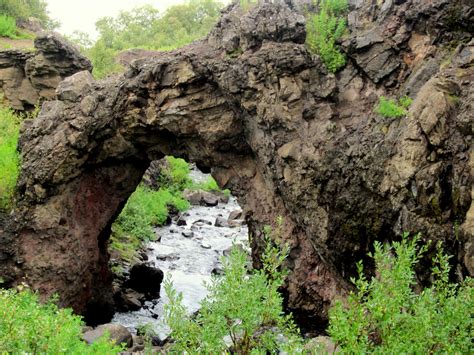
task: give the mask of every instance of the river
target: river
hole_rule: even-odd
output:
[[[168,226],[156,228],[157,242],[150,242],[147,246],[147,254],[149,262],[163,271],[166,277],[170,277],[176,290],[183,293],[183,303],[191,314],[199,309],[199,302],[208,294],[204,283],[210,281],[212,272],[220,268],[220,258],[235,244],[240,244],[248,249],[248,227],[244,224],[232,228],[227,226],[221,227],[215,226],[215,222],[218,217],[223,217],[226,221],[231,212],[241,210],[235,198],[231,196],[228,203],[220,203],[216,207],[198,206],[193,206],[179,218],[186,221],[186,225],[178,225],[176,219]],[[163,307],[168,301],[162,286],[159,299],[146,302],[140,310],[132,312],[116,313],[112,322],[122,324],[134,333],[138,326],[151,323],[159,338],[165,339],[169,333],[169,329],[163,321]],[[191,175],[192,179],[197,182],[205,180],[208,176],[193,168]]]

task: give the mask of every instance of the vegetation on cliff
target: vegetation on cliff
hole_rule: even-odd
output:
[[[19,290],[0,290],[0,353],[31,354],[116,354],[121,351],[121,347],[115,346],[104,337],[89,345],[81,339],[83,323],[80,317],[73,314],[71,309],[61,309],[52,301],[43,304],[39,302],[38,295],[27,289]]]
[[[129,263],[134,263],[137,259],[139,250],[143,247],[144,242],[156,240],[156,235],[153,229],[156,226],[162,225],[167,221],[169,208],[174,208],[179,211],[184,211],[189,207],[189,203],[182,197],[182,191],[192,183],[189,177],[189,166],[184,160],[171,157],[167,157],[167,163],[165,168],[160,172],[159,181],[160,188],[156,191],[149,188],[143,185],[139,185],[134,193],[131,195],[122,211],[112,226],[112,234],[110,240],[110,249],[116,251],[121,259]],[[116,266],[113,270],[117,273],[121,273],[121,266]]]
[[[307,31],[307,37],[306,42],[309,49],[313,52],[319,55],[321,59],[329,71],[334,73],[346,64],[345,57],[337,47],[336,42],[342,37],[346,30],[346,25],[345,14],[348,8],[348,4],[347,0],[319,0],[314,3],[318,8],[318,12],[313,14],[309,14],[306,27]]]
[[[397,101],[393,99],[389,99],[383,96],[381,96],[375,110],[378,114],[385,117],[394,118],[402,117],[407,114],[407,110],[413,101],[412,99],[407,96],[403,96]]]
[[[11,109],[0,105],[0,210],[7,210],[12,207],[12,200],[19,172],[19,168],[20,158],[17,150],[17,146],[19,134],[20,121],[20,117],[14,113]]]

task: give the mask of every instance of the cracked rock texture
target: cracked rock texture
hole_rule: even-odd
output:
[[[400,238],[403,231],[421,232],[424,240],[444,241],[447,252],[453,254],[454,278],[460,279],[474,272],[473,254],[474,212],[472,183],[474,175],[473,131],[474,73],[473,10],[470,1],[420,0],[352,1],[348,19],[350,35],[342,44],[347,56],[347,66],[335,75],[328,73],[317,56],[310,54],[304,46],[305,34],[302,4],[291,1],[264,2],[244,13],[237,5],[229,5],[208,38],[179,50],[135,60],[125,74],[95,83],[88,73],[80,72],[66,79],[58,88],[58,100],[45,102],[38,118],[25,124],[21,138],[22,172],[18,187],[18,206],[2,230],[0,249],[0,271],[9,285],[24,281],[46,296],[58,291],[63,303],[90,317],[97,310],[112,312],[111,279],[107,266],[107,243],[110,225],[152,161],[167,155],[179,156],[209,169],[222,187],[230,188],[238,198],[250,227],[254,264],[258,266],[262,243],[262,225],[273,224],[278,215],[284,217],[282,237],[292,248],[287,264],[291,271],[284,290],[288,306],[303,325],[323,326],[331,302],[351,289],[349,278],[355,274],[355,262],[364,258],[375,240],[388,241]],[[373,109],[380,95],[397,97],[408,92],[414,100],[406,118],[390,119],[376,115]],[[420,283],[430,281],[426,259],[420,269]]]
[[[41,33],[34,41],[35,51],[29,51],[12,49],[0,51],[0,90],[9,106],[16,110],[23,111],[31,110],[42,101],[56,98],[55,91],[59,83],[66,77],[83,70],[92,71],[92,66],[89,60],[80,54],[78,50],[59,35],[55,33]]]

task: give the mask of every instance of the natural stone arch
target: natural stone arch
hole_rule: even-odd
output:
[[[21,144],[23,156],[18,205],[12,222],[3,235],[2,266],[2,272],[10,284],[24,281],[45,295],[59,292],[62,303],[83,314],[111,303],[111,297],[106,246],[110,225],[152,161],[170,153],[209,168],[220,185],[230,188],[244,208],[251,231],[254,260],[257,265],[261,227],[274,221],[278,215],[284,216],[283,239],[292,246],[288,264],[291,272],[285,289],[289,307],[324,319],[331,300],[345,294],[350,287],[346,280],[354,271],[354,263],[365,254],[374,239],[392,239],[405,230],[424,231],[437,239],[446,240],[459,257],[469,258],[458,262],[465,274],[472,254],[463,244],[453,244],[452,230],[456,219],[462,223],[458,237],[462,242],[472,238],[469,185],[472,180],[467,152],[470,92],[460,84],[463,79],[448,71],[431,80],[422,89],[406,122],[382,122],[371,112],[379,91],[397,75],[404,53],[378,68],[371,63],[370,73],[380,69],[375,84],[363,69],[350,63],[337,77],[327,73],[320,61],[305,50],[304,16],[282,2],[274,4],[264,3],[243,14],[238,7],[230,7],[207,39],[177,51],[135,61],[124,75],[97,82],[86,72],[79,73],[59,84],[57,101],[45,103],[39,117],[25,126]],[[444,153],[442,159],[426,160],[432,154],[433,146]],[[461,98],[462,105],[456,107],[446,98],[454,93]],[[403,9],[391,15],[393,21],[403,21]],[[443,202],[434,207],[431,202],[435,197]],[[455,197],[449,193],[454,189],[460,193]],[[454,84],[442,86],[446,80]]]

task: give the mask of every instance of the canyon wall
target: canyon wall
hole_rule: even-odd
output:
[[[91,62],[79,53],[77,49],[56,33],[40,33],[34,41],[34,50],[9,49],[0,51],[0,90],[7,105],[15,110],[24,111],[31,110],[45,100],[51,100],[56,98],[55,90],[61,80],[80,71],[86,70],[91,71],[92,67]]]
[[[210,169],[220,185],[231,189],[244,209],[250,228],[254,262],[258,267],[262,243],[262,227],[283,215],[283,239],[292,246],[287,264],[291,272],[284,290],[288,306],[300,321],[323,325],[332,300],[345,295],[351,288],[349,277],[355,275],[355,263],[365,257],[374,241],[398,240],[403,232],[421,232],[424,240],[443,241],[447,251],[452,254],[455,280],[474,273],[473,255],[474,213],[472,181],[474,177],[473,129],[474,75],[473,8],[469,1],[387,0],[383,2],[352,0],[348,19],[349,33],[341,44],[347,58],[346,67],[336,74],[328,73],[318,56],[309,53],[304,44],[306,35],[302,3],[291,1],[264,2],[245,11],[233,4],[223,11],[220,21],[206,39],[183,48],[134,61],[125,74],[96,82],[87,70],[76,74],[59,83],[57,100],[45,102],[37,119],[24,125],[20,143],[23,157],[17,208],[0,230],[0,272],[7,286],[25,282],[47,296],[57,291],[63,304],[91,317],[99,309],[104,313],[111,313],[111,279],[107,264],[107,241],[112,223],[152,160],[171,154]],[[405,118],[384,118],[373,111],[381,95],[398,96],[409,94],[414,100]],[[429,269],[419,269],[420,282],[429,281]]]

